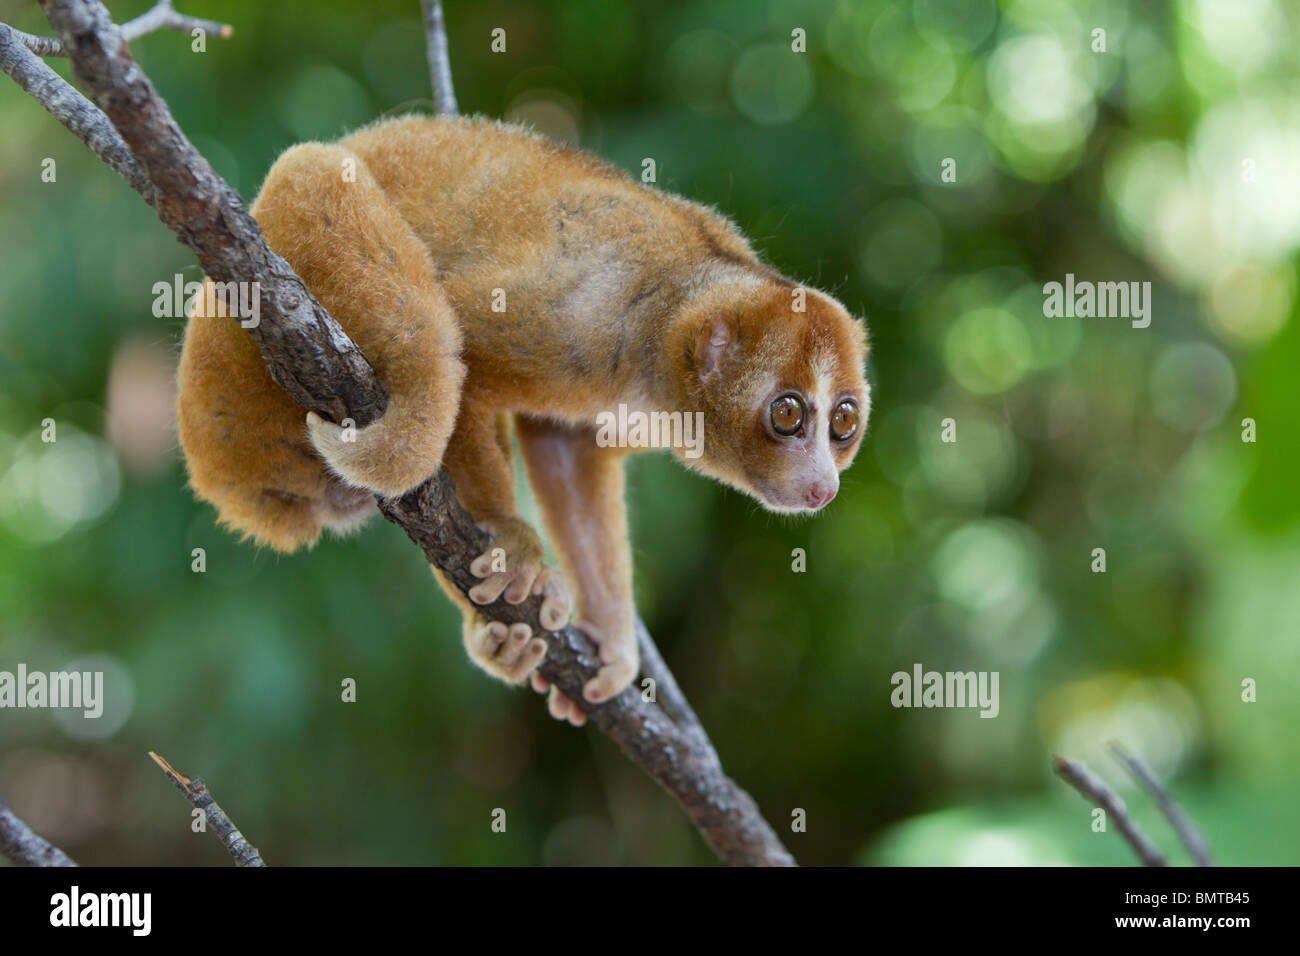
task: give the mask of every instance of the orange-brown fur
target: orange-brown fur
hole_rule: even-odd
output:
[[[866,330],[829,296],[806,289],[806,311],[791,308],[799,287],[761,263],[731,223],[705,208],[642,185],[602,161],[511,126],[485,120],[407,117],[370,126],[337,143],[296,145],[276,161],[252,210],[273,249],[283,255],[368,357],[392,398],[382,419],[351,434],[304,411],[271,380],[256,346],[234,317],[200,306],[188,323],[180,370],[180,429],[193,487],[233,529],[284,552],[313,544],[324,527],[347,530],[368,512],[368,491],[400,495],[444,465],[469,511],[505,552],[505,572],[485,554],[474,565],[482,580],[467,600],[448,589],[466,613],[466,644],[477,663],[515,683],[532,673],[546,646],[535,637],[485,621],[477,605],[544,594],[543,624],[559,628],[573,605],[564,580],[576,583],[579,623],[598,642],[604,666],[585,691],[590,700],[608,699],[636,675],[631,563],[623,500],[622,449],[596,447],[596,415],[619,407],[705,412],[704,457],[686,463],[781,510],[807,510],[806,497],[833,490],[860,443],[870,400],[863,376]],[[767,427],[772,389],[797,389],[814,416],[845,395],[861,404],[862,427],[844,447],[818,440],[819,417],[804,438],[780,438]],[[543,568],[539,536],[516,514],[509,436],[511,421],[564,575]],[[582,711],[553,691],[551,712],[579,723]],[[505,293],[505,311],[493,311],[495,289]]]

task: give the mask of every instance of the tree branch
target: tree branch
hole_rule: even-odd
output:
[[[1163,867],[1168,865],[1166,859],[1149,840],[1136,822],[1129,814],[1124,801],[1081,763],[1057,756],[1054,761],[1055,773],[1084,796],[1103,808],[1110,819],[1114,821],[1121,834],[1144,864],[1153,867]]]
[[[1112,754],[1145,789],[1153,796],[1162,812],[1199,866],[1213,866],[1209,845],[1203,835],[1150,769],[1140,759],[1130,754],[1119,742],[1112,742],[1109,747]]]
[[[61,850],[46,841],[33,831],[0,800],[0,853],[17,866],[44,867],[74,867],[79,866]]]
[[[539,623],[541,597],[532,597],[517,606],[500,601],[489,606],[491,619],[508,623],[523,622],[549,638],[550,646],[539,669],[543,676],[582,706],[591,721],[619,745],[627,755],[680,802],[699,831],[723,860],[738,865],[793,865],[793,861],[748,794],[726,776],[714,749],[696,721],[678,728],[663,707],[643,700],[635,684],[601,706],[589,704],[582,696],[583,686],[599,668],[599,656],[588,638],[572,625],[550,634]],[[468,569],[474,557],[487,551],[491,541],[456,500],[452,481],[442,472],[402,498],[379,500],[383,515],[403,528],[429,559],[464,593],[479,582]],[[644,662],[657,672],[656,692],[694,716],[656,649]],[[642,644],[654,647],[647,633]]]
[[[211,795],[204,781],[200,778],[191,778],[174,769],[164,758],[150,750],[149,755],[193,805],[203,812],[223,844],[234,859],[238,867],[266,867],[256,848],[248,842]]]
[[[215,281],[258,281],[261,288],[261,322],[251,331],[274,378],[299,404],[337,423],[349,417],[360,427],[382,416],[388,396],[365,357],[282,258],[271,251],[239,198],[186,139],[153,86],[132,59],[121,34],[99,0],[42,0],[43,8],[71,57],[74,75],[116,129],[152,185],[159,218],[195,253],[206,274]],[[495,604],[487,608],[494,620],[525,622],[550,641],[540,672],[586,710],[593,722],[682,804],[694,824],[722,860],[742,865],[790,865],[794,862],[751,798],[724,774],[716,753],[657,652],[645,655],[646,669],[683,726],[679,727],[660,705],[644,701],[634,686],[599,707],[583,701],[582,687],[598,668],[598,657],[589,639],[572,626],[551,634],[539,625],[540,597],[519,605]],[[379,500],[380,507],[463,592],[478,582],[468,571],[471,559],[487,550],[490,540],[457,501],[450,477],[442,471],[400,499]],[[647,633],[641,643],[653,646]]]
[[[197,29],[226,39],[233,35],[233,27],[224,23],[179,14],[173,7],[173,0],[157,0],[156,5],[144,14],[122,25],[119,32],[127,42],[159,29],[170,29],[189,33]],[[14,34],[30,51],[39,56],[68,56],[60,39],[34,35],[15,30]]]

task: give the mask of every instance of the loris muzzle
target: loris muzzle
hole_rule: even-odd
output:
[[[583,691],[596,704],[622,691],[638,673],[632,571],[624,498],[623,458],[634,449],[596,441],[596,421],[618,407],[703,414],[705,441],[681,461],[780,512],[814,512],[830,502],[863,440],[870,407],[865,326],[829,295],[793,282],[761,263],[735,225],[712,210],[642,184],[586,152],[564,147],[517,127],[482,119],[404,117],[368,127],[336,143],[295,145],[276,160],[252,209],[267,238],[364,352],[392,396],[383,418],[358,430],[305,413],[271,378],[254,342],[220,303],[201,296],[187,325],[180,369],[179,420],[191,485],[228,527],[286,553],[315,543],[324,528],[347,533],[374,511],[371,495],[400,496],[443,467],[454,479],[461,501],[495,541],[470,567],[480,580],[467,598],[443,582],[465,614],[464,639],[472,659],[494,676],[549,692],[551,713],[580,725],[585,713],[535,673],[547,645],[525,625],[507,626],[484,615],[485,605],[542,596],[542,625],[558,630],[572,618],[599,646],[602,666]],[[540,536],[517,512],[512,454],[517,445],[562,570],[545,566]]]

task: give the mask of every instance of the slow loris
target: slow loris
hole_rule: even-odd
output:
[[[761,263],[734,225],[711,210],[641,184],[595,157],[512,126],[488,120],[405,117],[371,126],[334,144],[303,143],[288,150],[275,162],[252,209],[267,238],[362,349],[392,396],[381,420],[350,430],[303,411],[272,379],[253,341],[221,304],[199,298],[187,328],[179,373],[179,431],[193,489],[216,507],[222,523],[285,553],[316,542],[323,528],[348,531],[374,511],[372,494],[399,496],[445,466],[463,504],[505,553],[504,569],[490,551],[474,560],[470,600],[442,581],[465,615],[464,640],[472,660],[498,678],[549,690],[536,670],[547,644],[527,627],[487,620],[482,605],[542,595],[543,626],[561,629],[577,605],[578,625],[599,647],[602,667],[583,689],[588,702],[607,701],[632,681],[638,668],[630,550],[624,500],[623,456],[631,449],[597,441],[597,420],[612,411],[704,413],[703,455],[676,454],[688,466],[752,496],[773,512],[816,511],[831,501],[861,442],[869,410],[865,326],[828,295],[798,285]],[[511,425],[563,573],[545,566],[539,534],[516,513],[510,438]],[[581,708],[550,687],[550,713],[579,725],[585,718]]]

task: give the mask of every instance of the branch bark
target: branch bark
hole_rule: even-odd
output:
[[[0,853],[16,865],[38,867],[74,867],[79,866],[61,850],[46,841],[33,831],[4,804],[0,801]]]
[[[337,423],[349,417],[360,427],[382,416],[388,395],[364,356],[283,259],[270,250],[237,194],[215,172],[180,131],[167,106],[129,54],[124,39],[99,0],[42,0],[42,5],[71,60],[75,76],[115,129],[151,184],[158,217],[195,253],[206,274],[215,281],[257,281],[261,289],[261,322],[251,331],[276,381],[303,406]],[[724,861],[739,865],[793,865],[793,860],[750,796],[726,776],[714,749],[656,650],[647,632],[641,639],[646,671],[675,716],[631,688],[598,707],[584,702],[581,689],[599,665],[593,644],[573,626],[550,634],[539,625],[540,598],[531,598],[522,605],[490,605],[492,620],[525,622],[551,642],[540,672],[586,710],[590,719],[678,801],[707,842]],[[469,572],[470,560],[487,549],[490,540],[457,501],[451,479],[442,471],[402,498],[379,501],[380,507],[463,592],[478,582]],[[44,106],[72,129],[63,107]],[[77,122],[94,125],[98,117],[83,110]],[[448,68],[445,91],[454,111]]]

